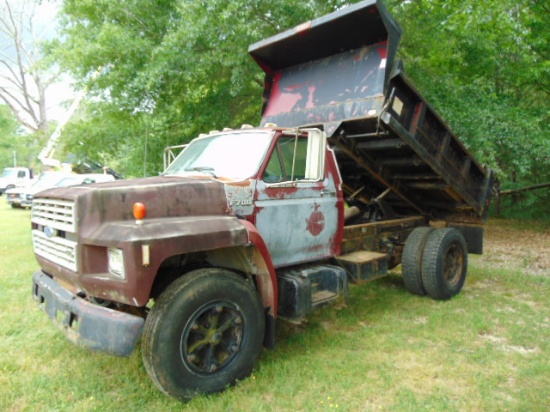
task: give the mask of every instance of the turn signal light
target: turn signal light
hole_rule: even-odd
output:
[[[142,223],[142,220],[146,217],[147,213],[146,207],[143,203],[137,202],[136,202],[133,207],[133,213],[135,220],[136,218],[136,223]]]

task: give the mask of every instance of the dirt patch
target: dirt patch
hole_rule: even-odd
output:
[[[480,334],[481,339],[489,342],[494,345],[498,348],[505,351],[517,353],[522,355],[539,354],[542,352],[538,347],[527,348],[522,346],[512,345],[508,344],[508,340],[505,338],[492,335],[488,334]]]
[[[478,261],[482,264],[496,267],[516,270],[520,270],[524,273],[532,275],[543,275],[550,276],[550,229],[547,224],[544,228],[539,227],[527,229],[522,229],[512,226],[509,222],[505,221],[495,220],[488,223],[485,227],[484,253]]]

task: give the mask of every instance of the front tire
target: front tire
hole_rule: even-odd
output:
[[[261,351],[265,325],[263,306],[253,286],[243,278],[232,272],[221,269],[210,268],[195,270],[173,282],[159,298],[146,319],[142,340],[142,354],[145,367],[152,380],[164,393],[182,400],[186,401],[200,393],[209,393],[221,391],[230,385],[250,374]]]
[[[422,262],[422,279],[423,285],[428,295],[434,299],[443,300],[449,299],[460,292],[465,282],[467,271],[468,261],[467,246],[464,237],[458,230],[451,228],[447,228],[434,230],[428,238],[424,251]]]

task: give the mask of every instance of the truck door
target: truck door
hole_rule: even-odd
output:
[[[276,267],[314,260],[334,255],[338,230],[338,204],[336,183],[332,173],[325,173],[326,139],[323,133],[317,130],[308,134],[282,135],[278,137],[266,162],[256,188],[255,211],[256,226],[268,246],[273,262]]]

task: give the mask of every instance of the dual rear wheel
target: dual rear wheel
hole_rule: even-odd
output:
[[[434,299],[443,300],[449,299],[460,292],[464,284],[466,278],[468,262],[468,257],[466,241],[460,231],[452,228],[436,229],[425,227],[419,227],[414,230],[408,238],[403,252],[402,263],[403,278],[406,288],[412,293],[419,295],[428,295]]]

